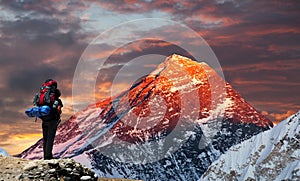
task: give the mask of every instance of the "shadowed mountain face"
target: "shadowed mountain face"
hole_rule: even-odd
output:
[[[100,176],[111,177],[118,177],[148,180],[167,180],[171,179],[180,180],[196,180],[202,175],[212,162],[232,146],[261,132],[273,126],[272,122],[259,113],[250,105],[227,83],[212,69],[206,63],[200,63],[178,55],[171,55],[150,74],[137,81],[126,91],[115,97],[104,100],[77,113],[68,120],[59,126],[55,140],[55,147],[53,152],[56,157],[71,157],[95,170]],[[42,158],[42,140],[39,141],[19,155],[24,158],[37,159]]]

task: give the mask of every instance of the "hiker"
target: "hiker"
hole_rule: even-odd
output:
[[[53,159],[52,150],[57,127],[61,120],[60,121],[60,116],[62,112],[62,110],[61,110],[63,106],[61,99],[60,100],[61,93],[59,89],[57,89],[57,82],[52,79],[47,79],[40,89],[40,93],[35,96],[34,104],[35,103],[39,106],[46,104],[47,105],[51,108],[49,115],[38,117],[43,120],[42,121],[43,139],[43,146],[44,158],[45,160],[52,159]],[[48,93],[44,93],[42,92],[46,89],[50,89],[43,92],[50,92]],[[47,103],[47,99],[49,99],[48,101]],[[49,98],[46,97],[48,96]]]
[[[61,99],[59,99],[60,93],[61,92],[57,89],[56,91],[59,96],[56,96],[57,105],[56,108],[52,108],[49,115],[47,116],[41,117],[42,121],[43,136],[44,144],[43,142],[44,157],[45,161],[47,159],[51,159],[53,158],[52,151],[53,145],[57,127],[61,120],[60,119],[60,115],[62,112],[61,107],[62,109],[63,105]]]

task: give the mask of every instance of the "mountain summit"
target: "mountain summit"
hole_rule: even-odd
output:
[[[200,63],[175,54],[168,57],[150,74],[137,80],[128,90],[115,97],[98,102],[77,113],[68,120],[59,126],[55,140],[54,156],[72,158],[93,169],[99,176],[151,180],[167,180],[171,179],[180,180],[194,180],[199,179],[213,161],[232,146],[241,142],[273,126],[272,122],[266,118],[245,101],[242,97],[211,68],[205,63]],[[19,155],[24,158],[35,159],[42,159],[42,140],[39,141]]]

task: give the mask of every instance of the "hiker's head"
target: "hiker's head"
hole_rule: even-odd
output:
[[[52,79],[48,79],[44,82],[47,83],[54,80]]]
[[[58,99],[61,95],[61,93],[59,89],[56,89],[55,91],[55,95]]]

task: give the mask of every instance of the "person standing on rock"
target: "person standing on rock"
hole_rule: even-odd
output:
[[[36,94],[33,101],[35,106],[40,107],[48,106],[49,108],[49,113],[47,113],[47,115],[40,116],[36,116],[42,119],[43,141],[43,145],[44,159],[46,160],[53,159],[52,151],[54,142],[54,140],[57,128],[61,120],[60,121],[60,116],[62,112],[62,108],[63,106],[62,102],[60,98],[61,94],[60,90],[57,87],[57,83],[55,80],[51,79],[47,79],[43,84],[40,89],[40,92]]]

